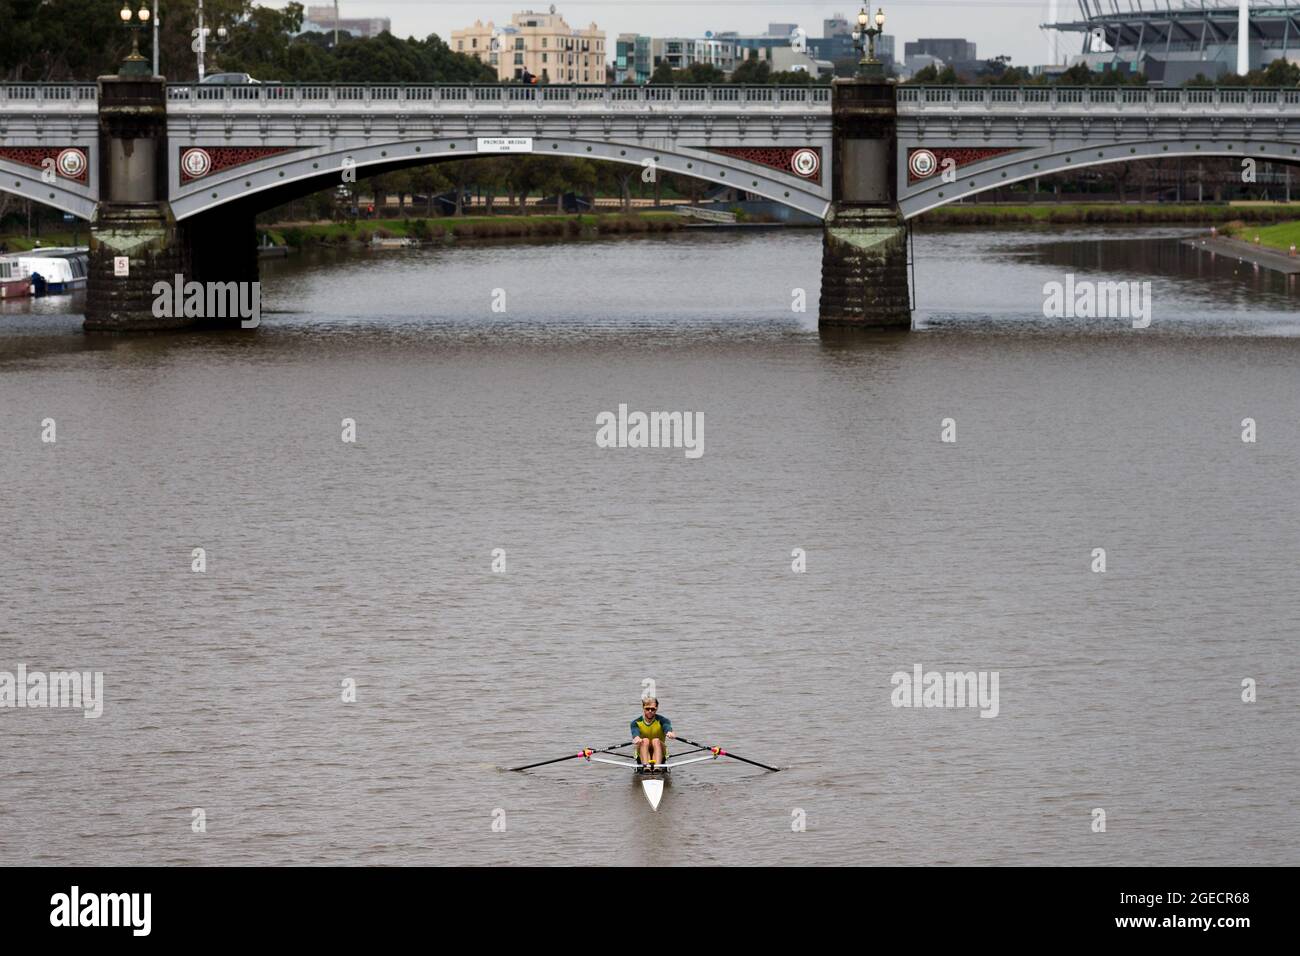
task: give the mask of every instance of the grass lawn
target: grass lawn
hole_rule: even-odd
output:
[[[24,235],[8,235],[0,234],[0,239],[10,252],[28,251],[35,247],[36,242],[40,242],[42,248],[79,245],[87,245],[89,240],[89,225],[77,232],[47,232],[38,237],[28,238]]]
[[[1248,226],[1235,232],[1235,237],[1252,243],[1257,235],[1262,245],[1287,251],[1293,244],[1300,248],[1300,220],[1269,225],[1254,227]]]

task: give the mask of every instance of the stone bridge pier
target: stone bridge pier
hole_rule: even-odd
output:
[[[114,332],[161,331],[199,324],[200,319],[154,315],[155,285],[159,280],[172,284],[179,273],[187,281],[257,280],[257,256],[253,214],[235,207],[192,219],[178,226],[168,200],[168,156],[166,83],[163,77],[105,76],[98,80],[99,111],[98,128],[101,194],[90,225],[90,257],[84,327],[87,331]]]
[[[881,79],[834,80],[832,98],[834,149],[832,200],[824,225],[819,328],[823,330],[848,328],[908,330],[912,326],[908,273],[907,229],[898,205],[896,129],[897,111],[895,86]]]

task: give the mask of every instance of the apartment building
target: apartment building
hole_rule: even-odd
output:
[[[525,73],[543,83],[561,84],[606,83],[605,33],[594,22],[584,29],[572,29],[553,6],[547,14],[528,11],[514,14],[509,25],[497,26],[491,21],[452,31],[450,45],[454,51],[474,56],[492,67],[501,81],[523,80]]]

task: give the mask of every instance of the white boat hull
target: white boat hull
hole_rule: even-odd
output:
[[[655,765],[653,766],[637,766],[633,772],[635,780],[641,784],[642,791],[653,810],[657,811],[663,795],[664,786],[669,774],[669,768],[665,765]]]

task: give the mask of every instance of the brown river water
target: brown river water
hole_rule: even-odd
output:
[[[842,343],[816,334],[819,232],[718,233],[375,252],[323,252],[264,262],[260,330],[112,339],[83,336],[75,297],[9,303],[0,308],[0,670],[103,672],[102,717],[71,709],[0,708],[0,864],[1296,864],[1300,607],[1300,299],[1295,280],[1181,246],[1185,229],[919,232],[915,235],[916,332]],[[778,775],[724,759],[679,769],[654,814],[625,770],[573,760],[517,775],[498,768],[625,741],[647,680],[681,734],[784,768]],[[1150,282],[1151,327],[1113,318],[1044,318],[1044,285],[1066,277]],[[598,414],[631,409],[704,413],[703,450],[597,447]],[[997,673],[997,709],[896,706],[894,674],[925,670]],[[342,419],[356,420],[356,442],[341,441]],[[1243,418],[1256,420],[1257,441],[1242,442]],[[44,419],[56,420],[57,441],[41,441]]]

